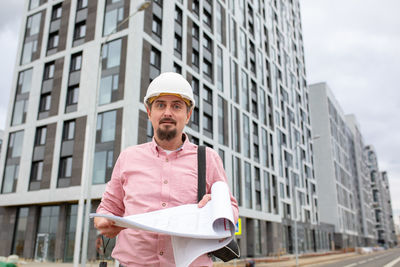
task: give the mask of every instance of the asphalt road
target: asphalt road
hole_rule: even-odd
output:
[[[313,267],[400,267],[400,248],[395,248],[397,249],[392,249],[387,251],[371,253],[371,254],[362,255],[348,259],[346,259],[332,263],[318,264],[313,265]]]

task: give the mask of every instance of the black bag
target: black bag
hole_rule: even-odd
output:
[[[204,146],[198,146],[198,202],[202,199],[205,194],[206,190],[206,147]],[[234,239],[230,243],[218,250],[209,253],[226,262],[236,258],[240,258],[240,251],[238,245]]]

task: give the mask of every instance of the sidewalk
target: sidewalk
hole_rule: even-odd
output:
[[[324,263],[334,262],[340,259],[349,258],[360,256],[360,254],[353,252],[349,253],[333,253],[317,255],[302,255],[298,260],[298,266],[312,266],[317,264]],[[256,258],[252,259],[257,267],[291,267],[296,266],[296,261],[294,255],[288,256],[283,256],[279,258]],[[251,259],[246,260],[241,260],[233,261],[228,263],[218,262],[214,263],[214,267],[246,267],[246,262]]]
[[[246,263],[250,260],[254,261],[256,267],[292,267],[296,266],[296,261],[294,255],[285,255],[287,256],[277,257],[256,258],[252,259],[242,259],[226,263],[222,262],[215,262],[213,266],[216,267],[246,267]],[[312,266],[317,264],[334,262],[346,258],[350,258],[354,257],[361,256],[361,254],[354,252],[347,253],[339,252],[328,252],[330,253],[301,255],[298,260],[298,266]],[[73,267],[73,263],[55,263],[49,262],[45,263],[41,262],[20,262],[18,267],[37,267],[41,266],[54,267]],[[87,267],[92,267],[99,266],[99,262],[91,262],[86,264]],[[110,267],[114,266],[114,262],[109,262],[108,265]]]

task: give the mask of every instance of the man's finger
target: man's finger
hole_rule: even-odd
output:
[[[198,207],[201,208],[205,206],[208,202],[209,201],[211,200],[211,194],[207,194],[203,196],[202,200],[198,203]]]

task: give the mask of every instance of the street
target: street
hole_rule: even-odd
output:
[[[353,267],[357,266],[368,267],[400,267],[400,248],[397,248],[386,251],[380,252],[376,252],[369,254],[345,259],[331,263],[317,264],[311,266],[315,267]]]

